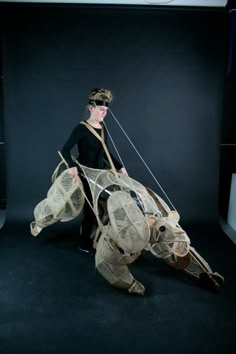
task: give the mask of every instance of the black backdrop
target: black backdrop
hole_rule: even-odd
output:
[[[0,21],[3,30],[4,122],[6,145],[8,204],[8,218],[0,236],[0,275],[1,331],[0,352],[5,354],[22,353],[26,354],[97,353],[132,353],[157,352],[164,353],[223,354],[227,348],[235,346],[235,264],[235,246],[218,227],[218,198],[219,152],[225,65],[228,31],[225,11],[145,8],[46,6],[10,6],[0,4]],[[29,225],[35,204],[47,195],[52,171],[59,160],[57,153],[75,124],[83,118],[89,90],[96,85],[111,88],[115,96],[113,110],[179,211],[193,245],[212,267],[213,271],[218,271],[225,276],[225,287],[216,295],[198,287],[182,274],[145,253],[130,267],[133,275],[146,286],[145,297],[132,297],[112,287],[95,271],[93,258],[78,252],[78,221],[50,226],[36,239],[30,236]],[[157,191],[155,184],[109,115],[106,120],[131,175]],[[166,338],[171,338],[173,345],[167,345]],[[208,229],[205,223],[212,223]]]
[[[227,17],[225,11],[174,8],[168,9],[135,7],[57,6],[12,6],[3,5],[1,9],[3,29],[4,113],[6,145],[8,198],[8,219],[32,219],[34,206],[45,197],[50,184],[50,176],[60,159],[57,154],[71,130],[84,116],[88,93],[92,87],[104,87],[112,89],[115,97],[112,110],[142,155],[178,210],[184,223],[218,223],[218,188],[220,131],[227,46]],[[106,121],[130,175],[158,192],[158,188],[124,137],[111,116],[107,116]]]

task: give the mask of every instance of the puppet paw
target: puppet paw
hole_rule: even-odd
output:
[[[30,227],[30,229],[32,236],[36,236],[34,237],[39,236],[37,235],[41,232],[42,228],[39,227],[36,223],[37,222],[31,222]]]
[[[214,272],[216,273],[201,273],[199,276],[199,282],[200,286],[202,286],[211,290],[218,289],[223,286],[224,282],[224,277],[219,274],[220,273]]]
[[[145,288],[141,283],[134,279],[132,284],[130,288],[128,289],[129,293],[133,293],[141,295],[144,295],[145,289]]]

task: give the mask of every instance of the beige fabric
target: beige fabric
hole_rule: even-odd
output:
[[[91,193],[93,200],[93,204],[96,216],[97,215],[98,223],[102,224],[101,215],[99,208],[100,203],[100,199],[107,200],[111,194],[113,194],[115,191],[122,190],[127,192],[134,191],[138,196],[137,200],[139,204],[141,209],[146,213],[154,214],[155,212],[159,212],[155,202],[149,194],[145,187],[142,184],[128,176],[123,176],[122,174],[118,174],[117,177],[109,170],[93,169],[79,164],[79,166],[83,172],[87,180],[90,187]]]
[[[119,288],[126,289],[131,293],[136,293],[142,295],[144,294],[144,286],[135,279],[130,272],[127,266],[129,264],[136,260],[139,257],[140,253],[129,255],[124,255],[113,240],[113,230],[111,226],[104,226],[103,232],[101,236],[97,245],[95,260],[96,267],[102,276],[109,282],[114,286]]]
[[[108,223],[104,228],[98,241],[95,259],[97,269],[106,280],[116,287],[126,289],[131,293],[143,295],[145,290],[144,286],[132,276],[127,265],[136,260],[144,249],[149,251],[158,258],[162,259],[170,265],[187,273],[198,280],[201,274],[205,273],[209,275],[209,279],[213,278],[213,282],[216,288],[222,286],[224,281],[223,277],[217,273],[214,273],[208,264],[197,252],[194,248],[190,246],[190,240],[186,233],[179,225],[179,215],[176,211],[172,211],[162,199],[152,191],[145,188],[136,181],[121,177],[120,184],[122,191],[111,190],[108,181],[113,182],[113,190],[118,180],[107,172],[105,174],[101,173],[98,177],[100,187],[105,185],[107,189],[111,191],[107,201],[107,209],[108,219],[104,218]],[[95,204],[99,199],[101,191],[96,194],[96,185],[92,190],[95,196],[94,200]],[[134,188],[139,195],[140,199],[131,198],[130,193]],[[144,210],[151,212],[145,214]],[[88,169],[86,174],[90,175]]]
[[[60,166],[58,166],[56,171],[54,172],[53,177],[54,182],[48,192],[47,197],[43,200],[35,207],[34,212],[35,221],[30,224],[31,234],[36,237],[42,229],[58,221],[67,221],[71,220],[75,218],[80,214],[84,204],[83,187],[82,183],[79,177],[76,182],[73,182],[72,178],[68,171],[69,170],[65,170],[56,178],[57,173]]]
[[[191,245],[187,256],[182,258],[185,261],[183,262],[180,257],[176,256],[170,257],[166,260],[169,264],[178,269],[184,270],[187,273],[196,278],[199,278],[199,275],[204,272],[211,274],[213,274],[213,271],[209,265],[199,253],[192,246]],[[181,264],[183,265],[181,268]]]
[[[147,245],[149,241],[150,235],[150,229],[147,220],[135,202],[127,192],[123,191],[114,191],[108,200],[107,208],[109,216],[111,226],[113,231],[111,234],[113,241],[123,250],[125,254],[136,253],[142,251]]]
[[[93,201],[93,207],[98,223],[95,261],[96,267],[102,276],[113,286],[125,289],[130,293],[144,294],[145,288],[129,271],[128,265],[135,261],[144,249],[151,252],[156,257],[162,259],[170,265],[187,273],[197,279],[204,273],[214,276],[214,280],[219,286],[223,284],[223,277],[217,273],[213,273],[209,265],[197,252],[194,248],[190,246],[190,241],[186,233],[179,224],[179,214],[175,211],[171,211],[167,204],[156,194],[151,190],[146,188],[140,183],[130,177],[119,174],[115,175],[111,170],[102,170],[89,168],[78,164],[89,184]],[[37,205],[34,212],[35,220],[31,224],[31,233],[35,236],[45,227],[59,221],[67,221],[73,219],[79,215],[84,205],[83,186],[79,177],[76,183],[72,183],[72,178],[63,164],[59,164],[53,175],[53,184],[49,190],[46,198]]]
[[[180,257],[184,257],[189,251],[190,240],[184,230],[177,224],[179,217],[177,213],[171,210],[167,217],[162,217],[158,219],[156,225],[156,230],[152,231],[156,233],[156,240],[150,248],[151,253],[158,257],[163,258],[167,258],[172,254]]]

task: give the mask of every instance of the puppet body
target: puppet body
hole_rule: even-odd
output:
[[[218,288],[223,285],[224,279],[220,274],[214,273],[206,261],[190,245],[190,240],[186,233],[179,224],[179,216],[176,211],[172,211],[164,201],[154,192],[128,176],[116,175],[110,170],[99,170],[77,165],[90,186],[92,198],[92,207],[97,218],[98,226],[94,242],[96,250],[95,259],[96,268],[102,276],[115,287],[126,289],[131,293],[144,294],[145,290],[144,286],[131,275],[128,265],[135,261],[144,250],[150,252],[156,257],[164,261],[173,267],[183,271],[197,280],[202,280],[213,288]],[[68,221],[78,216],[83,208],[85,195],[80,177],[74,184],[67,170],[60,163],[53,175],[53,184],[49,191],[47,198],[38,204],[35,209],[35,220],[31,224],[31,233],[35,236],[45,227],[57,221]]]

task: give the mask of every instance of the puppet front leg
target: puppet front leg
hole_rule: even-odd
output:
[[[126,265],[111,264],[108,260],[102,262],[96,266],[101,275],[109,282],[110,282],[112,286],[123,289],[127,289],[129,293],[133,293],[141,295],[144,295],[145,289],[143,285],[135,279],[131,273]]]
[[[175,268],[182,270],[193,278],[197,280],[201,286],[213,289],[217,289],[223,286],[224,282],[224,277],[218,273],[213,271],[209,265],[204,259],[194,248],[190,246],[189,251],[186,256],[182,257],[174,256],[176,255],[172,255],[165,261],[169,264]]]
[[[111,284],[116,287],[123,289],[127,289],[129,293],[133,293],[141,295],[144,295],[145,289],[143,285],[134,278],[132,274],[131,274],[127,265],[131,263],[138,258],[140,254],[138,253],[131,255],[124,255],[112,239],[111,240],[105,231],[101,236],[97,244],[95,257],[96,267],[102,276]]]

